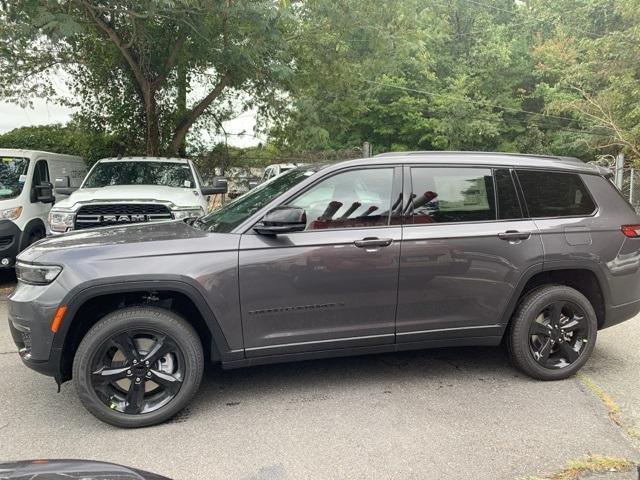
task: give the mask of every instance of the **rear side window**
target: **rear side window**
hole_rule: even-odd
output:
[[[480,168],[435,168],[411,168],[412,186],[412,208],[406,218],[405,223],[412,224],[466,222],[496,220],[492,170]]]
[[[596,207],[587,189],[579,175],[569,173],[538,171],[518,170],[517,175],[522,188],[530,217],[552,217],[575,216],[585,216],[593,214]]]
[[[497,192],[498,214],[498,219],[515,219],[522,218],[522,213],[520,204],[514,182],[511,173],[509,169],[496,169],[494,172]]]

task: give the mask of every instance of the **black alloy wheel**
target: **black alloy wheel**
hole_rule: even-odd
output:
[[[94,357],[92,368],[91,383],[96,394],[109,409],[128,414],[137,414],[153,412],[170,402],[177,394],[181,388],[184,376],[184,356],[172,338],[159,332],[139,329],[116,333],[105,341]]]
[[[151,306],[134,306],[120,309],[110,313],[96,323],[83,338],[75,354],[73,365],[73,378],[77,392],[85,408],[101,420],[116,426],[127,428],[143,427],[158,424],[170,418],[184,408],[197,391],[203,375],[204,361],[202,343],[192,325],[173,311]]]
[[[589,326],[586,320],[586,314],[579,306],[571,302],[559,300],[552,303],[544,308],[532,323],[529,331],[531,352],[535,360],[542,366],[546,368],[558,369],[565,368],[577,361],[585,349],[585,345],[588,341],[589,335]]]
[[[598,320],[592,304],[582,293],[573,288],[563,285],[552,284],[538,287],[527,293],[520,301],[505,335],[505,342],[512,361],[516,367],[531,377],[541,380],[559,380],[572,376],[586,363],[594,349],[597,336]]]

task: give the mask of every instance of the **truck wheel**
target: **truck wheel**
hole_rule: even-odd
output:
[[[512,320],[507,334],[506,343],[511,358],[516,367],[533,378],[541,380],[557,380],[566,378],[574,374],[586,363],[594,348],[597,334],[597,319],[593,307],[584,295],[572,288],[561,285],[549,285],[534,290],[522,299]]]
[[[152,307],[128,307],[108,314],[89,330],[81,342],[75,355],[73,366],[73,377],[77,392],[84,406],[99,419],[115,426],[127,428],[143,427],[160,423],[172,417],[188,403],[198,389],[202,378],[204,358],[201,342],[193,328],[183,318],[168,310]]]

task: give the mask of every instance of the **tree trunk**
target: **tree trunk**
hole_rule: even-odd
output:
[[[187,82],[187,73],[184,63],[179,63],[177,69],[177,87],[178,91],[177,96],[177,118],[181,119],[185,116],[186,112]],[[178,156],[182,157],[186,157],[186,138],[183,138],[182,141],[178,147],[177,152]]]
[[[157,111],[157,106],[155,96],[155,92],[148,86],[146,86],[144,94],[147,137],[147,145],[146,152],[148,156],[158,156],[160,149],[160,142],[159,125]]]

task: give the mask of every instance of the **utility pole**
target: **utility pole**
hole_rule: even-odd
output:
[[[624,153],[620,152],[616,157],[615,161],[614,182],[618,189],[622,191],[623,185],[623,180],[624,158]]]
[[[362,149],[362,154],[363,158],[366,158],[371,157],[372,149],[371,150],[371,145],[370,143],[365,141],[363,144]]]

